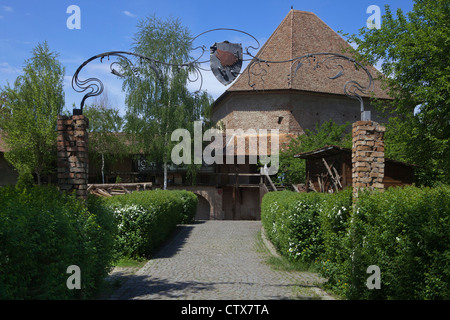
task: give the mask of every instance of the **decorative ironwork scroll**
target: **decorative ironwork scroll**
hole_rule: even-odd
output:
[[[354,59],[341,54],[324,52],[320,53],[308,54],[300,57],[294,58],[291,70],[295,67],[294,76],[296,75],[299,70],[303,65],[303,61],[313,58],[315,62],[315,69],[321,66],[325,66],[329,70],[338,69],[338,72],[333,76],[327,77],[331,80],[337,79],[344,75],[345,71],[341,62],[345,62],[353,64],[354,68],[357,70],[361,69],[366,73],[368,81],[367,85],[362,85],[358,82],[354,80],[347,81],[344,86],[344,93],[349,97],[360,101],[361,113],[364,112],[364,102],[361,94],[367,93],[373,85],[373,77],[367,68]]]
[[[127,56],[133,56],[138,58],[140,65],[145,61],[148,65],[155,73],[157,79],[160,78],[160,70],[156,67],[161,64],[182,67],[190,67],[197,74],[197,78],[188,80],[195,81],[202,77],[201,73],[195,61],[184,64],[172,64],[159,61],[158,60],[135,53],[123,51],[113,51],[111,52],[105,52],[92,57],[81,64],[76,71],[72,79],[72,86],[75,91],[81,93],[88,91],[84,96],[80,104],[80,109],[74,109],[74,114],[82,114],[83,109],[86,99],[92,97],[100,95],[104,89],[103,83],[97,78],[89,78],[85,80],[80,80],[79,75],[82,69],[89,63],[97,59],[101,62],[106,58],[110,61],[110,57],[116,57],[120,59],[110,64],[111,73],[119,77],[123,77],[131,72],[132,76],[139,76],[140,72],[140,68],[135,66],[135,63]],[[127,74],[122,73],[120,69],[127,72]]]
[[[254,88],[256,83],[251,79],[255,77],[258,78],[264,84],[264,78],[267,74],[266,66],[268,67],[272,64],[291,63],[291,71],[286,80],[290,83],[307,60],[311,62],[313,59],[314,69],[318,69],[323,66],[327,69],[332,70],[338,69],[338,72],[333,75],[328,77],[328,79],[333,80],[337,79],[344,75],[345,71],[344,66],[340,63],[344,62],[352,64],[357,71],[363,70],[367,77],[367,84],[364,85],[355,80],[350,80],[345,83],[343,90],[345,95],[360,102],[361,112],[362,114],[364,111],[364,102],[361,94],[367,93],[373,87],[373,78],[369,70],[363,65],[354,59],[350,57],[341,54],[328,52],[310,53],[287,60],[279,61],[273,61],[259,58],[248,53],[248,50],[247,52],[253,59],[251,63],[247,68],[248,78],[248,83],[250,87]]]
[[[366,67],[352,58],[341,54],[328,52],[310,53],[287,60],[279,61],[273,61],[262,59],[251,53],[250,50],[259,50],[260,44],[256,38],[249,33],[236,29],[219,28],[206,31],[192,38],[192,43],[201,36],[207,33],[219,31],[229,31],[242,33],[252,38],[258,46],[248,46],[244,50],[240,44],[232,44],[227,41],[216,43],[210,47],[210,56],[209,60],[200,61],[207,51],[206,46],[197,46],[193,51],[200,50],[199,58],[180,64],[171,64],[135,53],[123,51],[115,51],[102,53],[92,57],[79,66],[72,79],[72,86],[75,91],[82,93],[87,91],[80,104],[80,109],[74,109],[74,114],[82,114],[83,107],[87,98],[100,95],[104,88],[103,83],[97,78],[79,79],[80,71],[89,63],[97,59],[101,62],[106,58],[115,57],[120,60],[110,64],[111,73],[120,77],[124,76],[123,70],[127,70],[127,75],[139,76],[140,70],[129,57],[137,58],[140,65],[147,63],[157,76],[160,72],[159,65],[167,65],[190,69],[188,81],[193,82],[201,82],[198,91],[202,90],[203,80],[202,71],[212,71],[216,77],[222,84],[227,85],[234,81],[240,73],[243,62],[250,61],[247,70],[249,78],[248,83],[250,87],[256,90],[255,83],[251,80],[257,77],[264,83],[264,78],[268,73],[267,68],[270,64],[291,63],[291,71],[286,80],[291,82],[306,62],[313,60],[316,68],[324,67],[330,70],[338,70],[334,74],[328,77],[331,81],[340,78],[345,72],[342,62],[353,64],[356,70],[365,72],[368,82],[364,85],[354,80],[350,80],[345,83],[343,90],[348,97],[359,100],[361,108],[361,113],[364,114],[364,103],[361,94],[367,93],[373,85],[372,75]],[[200,66],[205,63],[210,63],[209,70]],[[249,57],[244,60],[244,56]]]

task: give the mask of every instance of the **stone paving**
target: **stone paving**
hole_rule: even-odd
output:
[[[299,272],[277,271],[264,262],[265,258],[270,254],[261,241],[257,241],[257,235],[261,228],[261,221],[201,221],[196,223],[179,227],[180,231],[150,260],[109,297],[109,299],[143,299],[156,300],[160,299],[213,300],[249,300],[292,299],[331,299],[333,298],[317,287],[317,283],[324,281],[315,274],[307,272]]]

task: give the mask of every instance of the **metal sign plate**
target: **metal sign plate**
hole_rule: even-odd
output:
[[[237,44],[224,41],[225,42],[216,43],[211,47],[210,66],[212,71],[215,76],[222,84],[227,85],[234,81],[239,74],[242,66],[243,56],[243,52],[241,44]]]

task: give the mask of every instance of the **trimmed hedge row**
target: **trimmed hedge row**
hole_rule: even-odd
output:
[[[190,223],[196,214],[197,200],[195,194],[185,191],[147,191],[109,198],[89,197],[87,205],[70,195],[60,192],[54,187],[34,187],[20,189],[12,187],[0,187],[0,299],[94,299],[105,277],[111,269],[114,261],[121,256],[140,257],[149,255],[163,241],[167,238],[178,223]],[[81,290],[68,290],[67,281],[71,275],[66,269],[72,265],[79,266],[81,273]]]
[[[323,251],[323,245],[322,232],[318,218],[319,204],[324,198],[324,194],[320,193],[308,193],[300,194],[296,192],[288,191],[282,191],[269,193],[265,195],[262,202],[261,217],[263,226],[269,238],[277,249],[281,253],[291,260],[300,260],[307,263],[315,260]]]
[[[108,272],[111,266],[115,229],[115,225],[109,213],[104,210],[99,200],[90,199],[88,208],[72,196],[61,193],[54,187],[32,187],[20,190],[10,187],[1,187],[0,192],[0,299],[69,299],[92,298],[96,293],[101,282]],[[71,275],[66,273],[70,265],[80,266],[82,290],[69,290],[65,283]]]
[[[347,296],[354,298],[360,297],[366,299],[450,299],[450,187],[426,188],[390,188],[385,193],[365,194],[358,202],[350,228],[349,239],[351,244],[353,258],[352,269],[347,269],[345,273],[350,276],[349,280],[354,284],[347,292]],[[367,265],[378,265],[381,271],[381,290],[367,290],[365,284],[368,276],[366,272]]]
[[[263,199],[262,208],[262,222],[268,236],[281,253],[290,259],[319,264],[322,275],[328,278],[327,286],[348,299],[450,299],[450,245],[448,240],[450,235],[450,187],[444,186],[433,188],[420,188],[412,187],[391,188],[382,193],[378,192],[361,194],[357,202],[353,208],[351,190],[345,190],[336,194],[296,193],[287,191],[267,194]],[[366,283],[369,276],[366,269],[371,265],[377,265],[381,272],[381,289],[368,290]]]
[[[140,257],[149,257],[154,251],[173,231],[177,224],[190,222],[194,219],[196,211],[198,198],[191,192],[180,190],[152,190],[111,197],[106,200],[107,205],[111,208],[118,224],[118,235],[116,239],[117,250],[121,255],[133,258]]]

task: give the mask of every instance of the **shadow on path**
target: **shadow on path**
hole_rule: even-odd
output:
[[[131,299],[150,299],[159,299],[163,300],[170,299],[215,299],[220,300],[224,299],[231,300],[236,298],[241,299],[244,297],[235,296],[231,293],[228,293],[229,296],[210,296],[208,292],[213,292],[217,293],[218,287],[227,288],[223,291],[232,292],[229,288],[243,286],[255,287],[255,291],[265,292],[265,288],[283,287],[288,289],[292,289],[300,286],[306,288],[313,288],[316,286],[310,285],[288,284],[266,284],[247,282],[235,282],[229,281],[225,282],[179,281],[171,281],[164,279],[142,275],[131,275],[127,284],[127,289],[124,291],[119,290],[117,293],[112,295],[110,299],[128,300]],[[266,291],[263,299],[274,300],[290,300],[290,297],[275,295],[269,296]]]
[[[158,258],[169,258],[173,256],[183,247],[190,235],[195,226],[196,225],[204,223],[206,221],[195,221],[188,225],[178,225],[173,233],[166,242],[163,243],[156,252],[151,258],[153,259]]]

